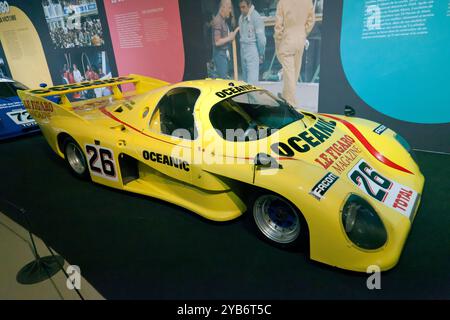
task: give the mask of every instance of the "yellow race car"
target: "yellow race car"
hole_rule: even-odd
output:
[[[398,261],[419,205],[424,179],[405,140],[383,125],[355,117],[299,111],[267,91],[239,81],[205,79],[174,84],[137,75],[18,92],[30,114],[38,123],[51,148],[67,162],[69,168],[76,176],[115,188],[162,199],[186,208],[208,219],[219,221],[232,220],[245,213],[259,235],[264,239],[278,246],[295,248],[306,242],[311,259],[344,269],[366,272],[369,266],[378,266],[382,271],[392,268]],[[74,94],[93,98],[82,101],[73,101]]]

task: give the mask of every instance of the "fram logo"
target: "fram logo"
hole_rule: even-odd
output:
[[[338,176],[335,175],[331,173],[329,173],[319,181],[312,189],[310,193],[315,198],[320,201],[323,197],[325,194],[338,179]]]
[[[373,131],[374,132],[379,135],[380,135],[387,130],[387,127],[383,125],[380,125],[376,127]]]

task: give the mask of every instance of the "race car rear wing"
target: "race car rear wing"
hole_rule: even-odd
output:
[[[101,80],[87,81],[78,83],[63,85],[31,90],[21,90],[17,92],[22,100],[32,97],[38,99],[40,98],[60,96],[60,105],[71,107],[71,103],[67,96],[69,94],[94,89],[108,87],[112,88],[113,96],[114,99],[123,99],[123,92],[119,87],[120,85],[133,84],[135,85],[135,90],[132,94],[140,94],[169,84],[167,82],[153,78],[132,74],[131,75]]]

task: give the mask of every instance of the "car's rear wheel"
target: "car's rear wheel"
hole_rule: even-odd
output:
[[[254,225],[261,236],[267,241],[277,246],[285,248],[301,248],[308,236],[308,228],[306,222],[300,212],[294,205],[284,198],[274,193],[264,193],[256,195],[252,204],[252,213]]]
[[[82,179],[89,179],[89,172],[85,155],[81,148],[73,138],[67,138],[64,143],[64,153],[66,162],[70,171],[76,176]]]

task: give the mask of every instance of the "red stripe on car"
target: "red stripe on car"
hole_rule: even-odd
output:
[[[335,120],[340,122],[346,126],[373,156],[378,160],[384,164],[390,167],[406,173],[413,174],[412,172],[405,168],[392,161],[384,156],[376,149],[372,145],[364,136],[354,125],[347,121],[331,115],[321,114],[324,116]]]

